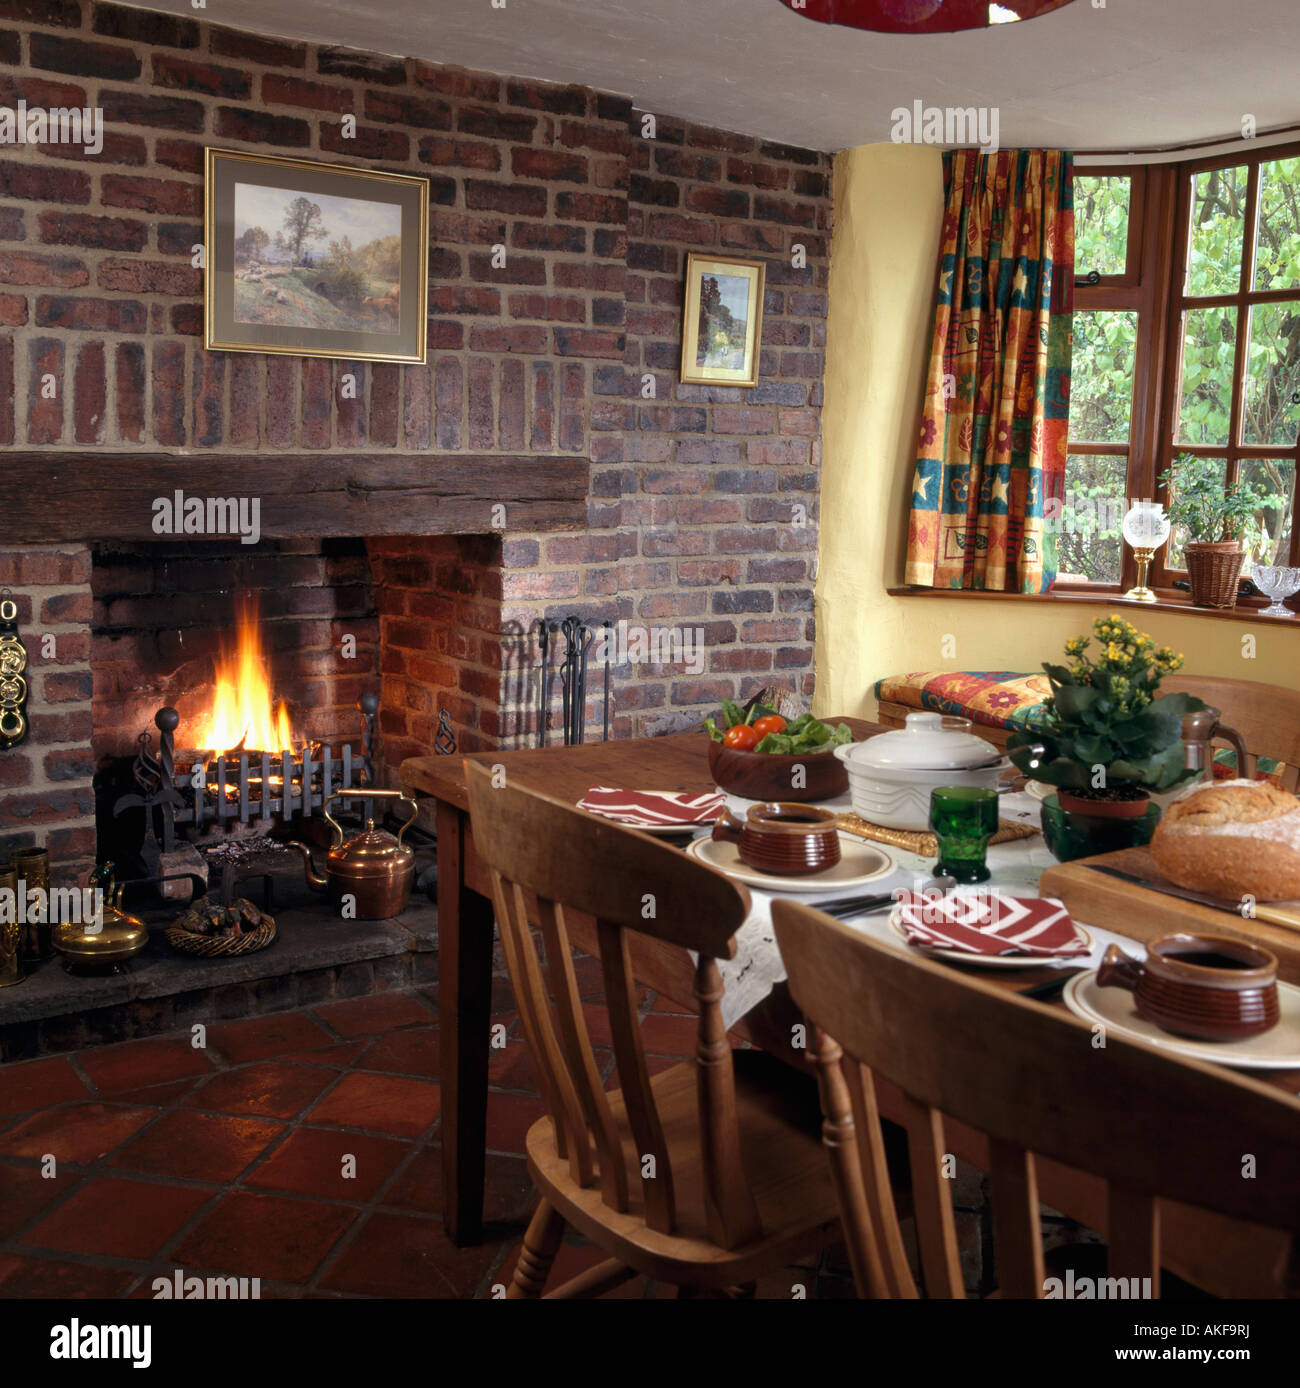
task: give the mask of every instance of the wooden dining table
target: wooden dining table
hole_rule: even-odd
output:
[[[594,785],[700,793],[714,788],[703,731],[657,737],[454,756],[416,757],[402,762],[399,781],[407,792],[432,802],[437,831],[440,1044],[441,1048],[443,1213],[445,1229],[455,1245],[466,1246],[482,1239],[494,925],[487,872],[475,850],[463,766],[470,760],[501,767],[512,783],[575,803]],[[1285,1253],[1283,1236],[1166,1201],[1162,1208],[1162,1249],[1166,1266],[1209,1292],[1230,1296],[1270,1295],[1270,1270]],[[1037,1174],[1042,1202],[1104,1235],[1108,1221],[1104,1183],[1088,1174],[1040,1158]],[[639,936],[633,943],[632,960],[638,982],[694,1012],[693,964],[684,950]],[[783,984],[733,1028],[733,1035],[789,1060],[790,1021],[800,1018]],[[951,1120],[945,1121],[948,1150],[987,1170],[987,1138]],[[878,1076],[881,1115],[902,1120],[903,1096]],[[598,954],[593,922],[570,921],[571,941],[592,955]],[[1014,992],[1033,985],[1040,973],[1036,970],[984,976]],[[1300,1072],[1259,1072],[1259,1078],[1295,1096]],[[844,717],[857,741],[887,730],[882,725]]]

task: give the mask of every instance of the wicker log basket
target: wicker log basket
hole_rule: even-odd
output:
[[[237,956],[255,952],[268,946],[275,940],[277,933],[275,918],[260,911],[245,899],[241,898],[227,907],[205,899],[190,907],[164,932],[168,943],[179,952],[209,958]]]
[[[1193,604],[1200,607],[1229,608],[1236,605],[1239,579],[1244,560],[1244,552],[1239,540],[1209,542],[1189,542],[1183,547]]]

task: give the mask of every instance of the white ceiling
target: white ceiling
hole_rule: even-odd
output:
[[[1300,4],[1295,0],[1083,0],[1040,18],[963,35],[885,36],[814,23],[773,0],[508,0],[497,10],[490,0],[217,0],[197,12],[189,0],[155,0],[147,6],[257,32],[562,82],[576,82],[631,96],[639,108],[792,144],[832,151],[889,139],[892,109],[920,100],[929,107],[998,106],[1001,144],[1116,150],[1151,148],[1240,133],[1243,114],[1253,114],[1259,131],[1300,122],[1296,59],[1300,51]]]

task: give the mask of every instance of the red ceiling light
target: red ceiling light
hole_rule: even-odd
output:
[[[926,33],[946,33],[983,28],[1026,20],[1060,9],[1075,0],[781,0],[791,11],[816,21],[885,33],[915,34]]]

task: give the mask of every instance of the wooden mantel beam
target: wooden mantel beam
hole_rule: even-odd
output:
[[[178,539],[155,530],[158,498],[245,498],[259,501],[260,535],[271,538],[487,533],[504,530],[585,528],[589,467],[587,458],[546,455],[436,454],[420,457],[369,454],[131,454],[89,450],[78,452],[0,452],[0,543],[8,546],[69,541]],[[179,537],[200,540],[224,536],[182,533]]]

